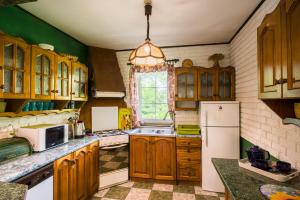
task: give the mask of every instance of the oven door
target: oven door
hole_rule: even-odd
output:
[[[127,182],[129,179],[129,163],[128,165],[129,157],[129,144],[127,143],[125,144],[121,144],[110,146],[108,146],[100,148],[100,183],[99,188],[102,189]]]

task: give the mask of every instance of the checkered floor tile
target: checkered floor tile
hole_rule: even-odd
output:
[[[224,194],[217,193],[204,191],[202,189],[200,186],[189,185],[183,184],[185,185],[178,185],[162,184],[150,182],[132,182],[130,181],[121,185],[98,191],[91,200],[224,200]]]

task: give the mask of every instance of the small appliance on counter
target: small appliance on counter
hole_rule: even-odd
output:
[[[71,117],[67,120],[69,121],[69,125],[72,127],[72,131],[70,139],[71,138],[76,138],[74,139],[83,138],[85,135],[85,131],[86,133],[84,122],[82,121],[78,121],[79,119],[79,113],[75,113],[75,116],[73,117]]]
[[[16,134],[17,136],[27,138],[29,142],[30,142],[32,146],[34,151],[38,152],[43,151],[48,149],[68,142],[68,125],[66,124],[41,124],[37,125],[30,126],[24,127],[22,127],[18,129]]]
[[[80,121],[78,121],[74,126],[74,136],[76,139],[79,138],[83,138],[85,135],[85,127],[84,122]]]
[[[12,137],[14,138],[10,138],[0,139],[0,163],[3,163],[11,159],[17,158],[25,156],[31,155],[32,151],[32,148],[29,142],[26,138],[16,137]]]

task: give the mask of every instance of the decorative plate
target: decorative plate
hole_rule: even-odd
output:
[[[182,67],[192,67],[193,65],[193,63],[191,59],[184,59],[182,62]]]
[[[277,185],[269,184],[264,184],[266,185],[262,185],[260,188],[261,193],[268,199],[273,200],[300,200],[300,190],[298,190],[294,189],[294,188]]]

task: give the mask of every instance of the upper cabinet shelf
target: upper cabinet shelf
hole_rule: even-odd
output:
[[[64,100],[87,101],[88,97],[88,68],[83,64],[74,61],[64,56],[59,55],[52,51],[45,50],[35,45],[30,45],[26,43],[21,39],[8,36],[4,34],[0,34],[0,99],[24,99],[47,100]]]
[[[264,99],[281,99],[300,98],[300,55],[299,51],[300,47],[300,38],[299,40],[300,30],[299,22],[300,16],[300,0],[282,0],[274,11],[266,16],[257,31],[258,47],[259,84],[259,98]]]

